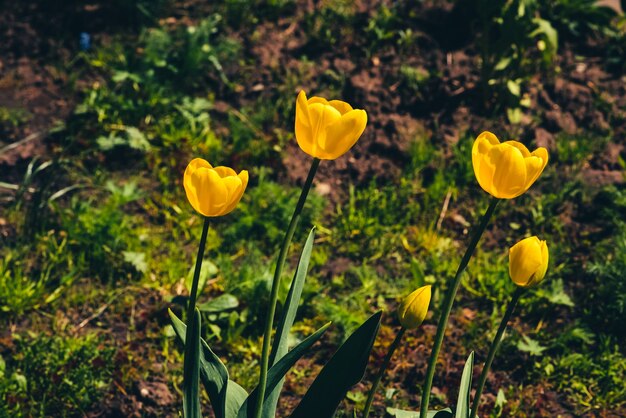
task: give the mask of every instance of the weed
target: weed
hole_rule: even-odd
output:
[[[13,417],[48,417],[53,416],[66,417],[83,415],[96,404],[103,390],[110,384],[112,372],[113,349],[107,347],[103,340],[94,335],[89,335],[82,337],[41,336],[26,336],[12,335],[15,346],[15,355],[0,363],[0,412]]]

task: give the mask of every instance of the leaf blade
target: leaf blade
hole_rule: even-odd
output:
[[[331,418],[350,387],[359,382],[363,377],[374,341],[379,329],[382,311],[379,311],[363,323],[343,344],[324,367],[292,414],[290,418]]]

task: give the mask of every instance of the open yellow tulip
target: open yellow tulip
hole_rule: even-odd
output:
[[[539,240],[537,236],[533,236],[520,241],[509,249],[509,269],[510,277],[516,285],[523,287],[528,287],[533,286],[542,281],[546,274],[549,261],[549,253],[546,241]]]
[[[196,158],[189,163],[185,171],[183,183],[188,200],[194,209],[201,214],[208,217],[222,216],[232,211],[240,200],[248,184],[248,173],[245,169],[238,174],[231,168],[222,166],[214,167],[204,159]]]
[[[475,140],[472,151],[472,160],[474,172],[480,186],[494,197],[504,199],[512,199],[526,192],[537,179],[544,169],[548,161],[548,154],[546,149],[541,147],[531,153],[523,144],[517,141],[508,141],[501,143],[492,132],[483,132]]]
[[[431,297],[431,285],[427,285],[417,289],[406,297],[399,306],[397,312],[399,321],[404,328],[411,329],[417,329],[422,323],[426,317]]]
[[[338,158],[350,149],[356,142],[364,131],[367,121],[367,114],[364,110],[352,108],[348,103],[337,100],[329,101],[320,97],[314,97],[307,99],[305,92],[301,91],[298,96],[296,106],[295,133],[298,144],[305,153],[320,159],[330,160]]]

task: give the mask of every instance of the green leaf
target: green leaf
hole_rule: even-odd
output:
[[[228,382],[225,400],[225,418],[236,418],[242,406],[248,397],[248,394],[245,389],[235,382],[229,379]]]
[[[468,418],[470,414],[470,397],[474,357],[474,352],[472,351],[468,357],[465,364],[462,375],[457,403],[455,418]]]
[[[410,411],[387,407],[386,411],[389,416],[399,418],[419,418],[419,412]],[[427,418],[453,418],[453,411],[449,408],[445,408],[447,409],[437,410],[427,411]]]
[[[285,303],[283,314],[276,333],[270,357],[270,365],[274,365],[288,352],[288,342],[290,330],[295,319],[307,273],[315,236],[315,226],[310,231],[302,251],[294,277],[287,297]],[[276,409],[278,401],[284,382],[284,377],[276,386],[263,405],[263,415],[267,417],[274,417],[276,414]]]
[[[215,355],[208,345],[205,340],[201,338],[202,350],[200,353],[200,377],[209,396],[216,418],[232,418],[236,417],[236,412],[247,396],[245,390],[235,383],[229,380],[228,371],[217,355]],[[185,345],[186,325],[169,309],[169,313],[174,331]],[[234,410],[234,414],[228,415],[226,411]]]
[[[124,259],[124,261],[132,265],[138,272],[142,273],[146,273],[148,269],[147,263],[145,259],[145,253],[141,252],[124,251],[122,252]]]
[[[200,396],[199,386],[200,364],[200,338],[201,320],[199,311],[195,308],[194,313],[189,329],[187,330],[185,348],[183,378],[183,406],[185,418],[201,418]]]
[[[543,35],[548,43],[549,48],[551,52],[556,53],[558,46],[558,33],[548,20],[538,18],[533,19],[533,21],[538,27],[529,35],[532,37],[539,35]]]
[[[305,351],[313,345],[324,333],[331,323],[330,321],[300,343],[284,356],[274,365],[268,371],[267,382],[264,402],[268,399],[274,389],[283,382],[285,374],[291,369],[297,360],[301,358]],[[257,397],[257,390],[255,389],[245,401],[238,413],[237,418],[246,418],[253,415]],[[263,416],[269,416],[264,413]]]
[[[321,371],[291,416],[293,418],[331,418],[348,390],[362,379],[367,366],[370,353],[379,328],[382,311],[379,311],[362,324],[343,344]]]
[[[547,347],[543,347],[536,341],[527,336],[523,336],[524,341],[518,342],[517,347],[520,351],[528,352],[531,355],[536,356],[540,354],[547,349]]]
[[[517,97],[519,97],[521,93],[521,88],[519,82],[518,82],[514,80],[508,80],[507,83],[507,87],[511,94],[512,94]]]
[[[202,312],[209,313],[217,313],[236,308],[239,304],[238,299],[234,296],[230,294],[223,294],[211,300],[197,305],[198,309]]]
[[[128,139],[128,146],[133,149],[141,151],[148,151],[151,147],[149,142],[144,135],[138,128],[134,127],[127,127],[126,131]]]

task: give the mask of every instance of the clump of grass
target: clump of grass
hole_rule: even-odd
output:
[[[52,416],[65,417],[84,415],[88,410],[97,409],[97,404],[104,389],[108,387],[111,381],[114,350],[108,347],[104,341],[95,335],[80,337],[47,336],[43,335],[23,336],[14,335],[15,350],[13,356],[6,358],[0,357],[0,415],[15,417],[48,417]]]

